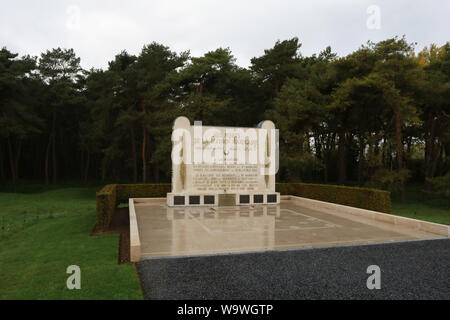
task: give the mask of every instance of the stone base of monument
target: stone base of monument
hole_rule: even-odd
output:
[[[217,206],[219,207],[228,206],[263,205],[280,204],[280,193],[274,192],[269,192],[267,193],[234,193],[218,194],[210,193],[206,194],[170,193],[167,194],[167,204],[169,207],[196,206]]]
[[[365,245],[371,243],[384,243],[409,240],[446,238],[450,237],[450,230],[449,226],[357,208],[292,196],[282,195],[280,204],[275,205],[235,206],[216,207],[212,210],[210,206],[195,207],[185,206],[167,207],[165,198],[138,198],[129,200],[130,241],[130,256],[132,262],[156,258],[243,253],[267,251],[357,245]]]

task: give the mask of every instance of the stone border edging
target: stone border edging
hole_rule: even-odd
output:
[[[292,200],[301,204],[301,205],[320,210],[331,214],[337,211],[381,222],[432,233],[446,237],[450,237],[450,226],[426,221],[389,214],[363,209],[342,205],[326,202],[305,198],[294,196],[282,196],[280,200]]]
[[[140,261],[141,255],[141,247],[138,228],[137,221],[134,204],[134,199],[129,198],[129,211],[130,239],[130,261],[132,262],[136,262]]]

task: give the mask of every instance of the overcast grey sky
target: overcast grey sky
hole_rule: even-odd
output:
[[[156,41],[168,46],[177,51],[191,50],[191,55],[198,56],[220,47],[230,47],[240,66],[248,66],[252,57],[263,55],[264,49],[272,48],[277,39],[283,40],[297,36],[302,44],[301,53],[306,56],[319,52],[328,45],[341,56],[350,53],[369,40],[378,41],[397,35],[406,35],[408,42],[418,42],[418,49],[431,43],[443,44],[450,39],[450,0],[392,0],[388,1],[344,0],[287,1],[249,0],[168,0],[163,1],[125,0],[0,0],[0,47],[5,46],[11,51],[26,54],[38,55],[45,50],[57,47],[73,48],[80,57],[84,68],[104,68],[113,57],[124,49],[133,54],[138,54],[144,45]]]

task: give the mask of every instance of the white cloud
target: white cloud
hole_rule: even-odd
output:
[[[353,51],[368,40],[378,41],[397,35],[406,35],[408,40],[418,42],[419,48],[433,42],[442,44],[448,41],[450,2],[446,0],[425,1],[351,0],[340,1],[326,0],[307,1],[231,0],[163,0],[156,1],[134,0],[127,1],[109,0],[90,1],[86,0],[44,0],[40,1],[18,0],[2,0],[0,6],[0,46],[7,46],[10,50],[24,54],[38,55],[42,52],[57,46],[73,47],[82,59],[82,65],[86,68],[107,66],[107,62],[122,50],[137,54],[145,44],[156,41],[171,47],[175,51],[191,50],[192,55],[200,55],[220,47],[230,47],[240,65],[247,66],[251,58],[263,54],[264,50],[273,46],[276,40],[298,36],[303,45],[302,52],[305,56],[317,53],[329,45],[342,56]],[[380,6],[381,18],[380,29],[367,29],[367,8],[371,5]],[[67,10],[73,6],[80,8],[79,27],[66,28],[71,17]]]

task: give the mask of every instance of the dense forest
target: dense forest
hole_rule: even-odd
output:
[[[450,43],[440,46],[432,44],[417,53],[414,45],[399,37],[375,43],[369,42],[345,57],[338,57],[329,47],[318,54],[306,57],[301,54],[301,44],[297,38],[277,42],[261,56],[253,58],[249,68],[239,67],[230,49],[219,48],[200,57],[192,57],[189,51],[178,53],[161,44],[154,43],[144,46],[138,57],[123,51],[110,61],[107,70],[97,69],[83,70],[74,50],[57,48],[42,53],[40,57],[20,56],[4,47],[0,52],[0,183],[15,190],[21,180],[38,180],[52,185],[69,179],[78,179],[84,186],[90,181],[144,183],[170,182],[171,129],[174,119],[181,115],[208,125],[220,125],[253,127],[262,120],[272,119],[280,130],[280,169],[277,180],[358,185],[396,190],[405,198],[405,185],[410,182],[422,183],[424,192],[450,192]]]

